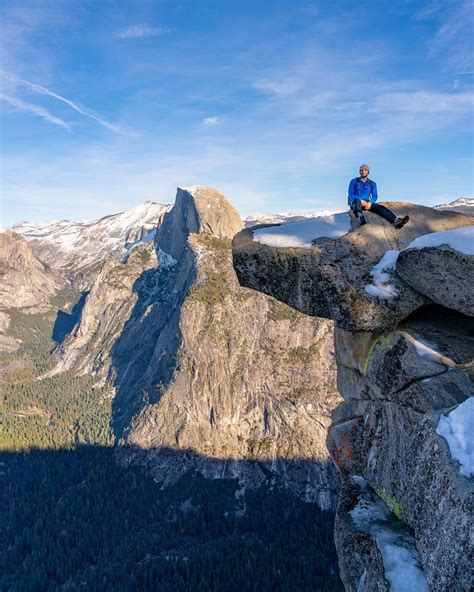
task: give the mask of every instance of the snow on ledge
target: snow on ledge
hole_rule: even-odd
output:
[[[169,254],[164,251],[159,247],[156,249],[156,253],[160,268],[168,270],[173,267],[177,264],[177,260],[175,259]]]
[[[367,294],[380,299],[392,301],[396,297],[399,295],[395,287],[391,282],[393,273],[395,270],[399,252],[398,250],[390,250],[385,252],[384,256],[382,258],[373,268],[370,275],[373,277],[373,283],[366,285],[364,289]]]
[[[321,216],[298,221],[284,223],[278,226],[258,229],[253,231],[253,241],[273,247],[295,247],[310,248],[314,239],[323,237],[335,239],[339,238],[349,232],[350,228],[350,219],[347,211],[326,216]]]
[[[444,356],[439,352],[437,350],[437,345],[424,339],[417,340],[413,338],[412,342],[415,348],[417,353],[420,357],[425,358],[431,361],[439,363],[443,363],[442,360]]]
[[[354,481],[364,492],[361,496],[356,506],[349,512],[355,526],[359,531],[367,533],[374,539],[382,557],[385,578],[389,581],[391,592],[428,592],[428,587],[425,575],[421,566],[421,561],[415,543],[414,538],[410,531],[399,522],[382,500],[369,490],[368,485],[362,477],[357,477]]]
[[[428,247],[436,247],[446,245],[458,251],[467,255],[474,255],[474,225],[443,231],[423,235],[415,239],[408,245],[407,249],[420,249]]]
[[[474,476],[474,396],[471,396],[446,415],[441,415],[436,430],[437,434],[441,436],[447,441],[452,458],[460,463],[459,473],[464,476],[469,477]]]

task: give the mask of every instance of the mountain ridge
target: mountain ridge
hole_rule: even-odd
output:
[[[89,221],[64,220],[34,223],[22,222],[14,224],[12,229],[29,241],[36,256],[61,274],[75,287],[82,290],[89,289],[104,261],[110,258],[118,259],[125,256],[130,245],[143,239],[160,224],[166,212],[172,207],[168,204],[161,204],[147,200],[130,209],[120,213],[108,215]]]

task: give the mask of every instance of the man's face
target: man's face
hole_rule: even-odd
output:
[[[361,178],[364,179],[368,177],[369,172],[367,168],[361,168],[359,171]]]

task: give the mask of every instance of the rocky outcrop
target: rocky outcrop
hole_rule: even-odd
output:
[[[247,229],[237,235],[234,241],[234,266],[242,285],[256,289],[274,297],[307,314],[332,319],[343,329],[351,331],[379,331],[396,327],[399,321],[421,306],[430,302],[429,298],[414,290],[397,276],[393,277],[393,284],[399,295],[397,299],[383,301],[373,298],[364,289],[372,282],[371,271],[389,249],[403,251],[417,236],[472,224],[474,219],[454,212],[437,211],[426,207],[396,202],[386,204],[398,214],[408,213],[412,220],[401,231],[397,231],[375,215],[369,215],[370,224],[362,227],[353,219],[353,230],[339,239],[319,238],[315,240],[312,249],[268,247],[252,240],[252,229]]]
[[[46,310],[50,308],[50,299],[64,284],[59,275],[34,256],[31,247],[25,239],[10,230],[0,233],[0,308],[20,308],[31,311]]]
[[[395,211],[410,213],[410,223],[398,234],[384,222],[369,214],[367,226],[359,228],[354,224],[351,232],[338,240],[317,239],[311,249],[277,249],[252,242],[252,230],[246,230],[235,237],[233,245],[235,269],[242,283],[276,297],[301,310],[336,320],[335,347],[339,390],[345,401],[334,411],[327,445],[341,474],[342,486],[335,531],[341,574],[347,590],[359,591],[396,589],[401,568],[409,590],[466,591],[470,589],[469,556],[469,527],[473,498],[473,482],[460,472],[459,463],[452,458],[447,442],[437,431],[439,418],[460,404],[471,394],[474,351],[474,321],[466,315],[469,291],[457,293],[449,284],[472,270],[472,257],[452,252],[445,246],[403,252],[413,239],[422,234],[473,224],[474,219],[451,212],[434,211],[418,206],[391,204]],[[366,291],[374,266],[388,250],[403,250],[391,280],[395,296],[388,300],[372,297]],[[441,263],[448,257],[452,265],[443,271]]]
[[[92,374],[114,386],[113,427],[124,446],[122,460],[144,462],[157,480],[169,483],[191,468],[209,477],[239,478],[243,486],[257,486],[262,482],[280,483],[306,499],[316,501],[324,508],[335,508],[339,482],[325,445],[331,410],[341,401],[336,389],[332,321],[305,316],[268,297],[240,286],[232,266],[231,237],[243,227],[238,213],[220,193],[206,186],[178,189],[176,203],[158,228],[154,244],[134,246],[126,263],[108,262],[92,287],[76,329],[59,350],[56,372],[70,369]],[[176,449],[182,452],[183,462],[178,465],[173,458]]]
[[[10,325],[11,319],[9,315],[3,312],[0,312],[0,333],[6,333]]]
[[[414,289],[436,303],[451,309],[457,310],[467,315],[474,316],[474,300],[472,292],[474,273],[474,258],[447,246],[418,249],[411,249],[401,253],[397,261],[397,274]]]

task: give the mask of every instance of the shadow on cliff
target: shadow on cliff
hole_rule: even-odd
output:
[[[158,402],[164,388],[172,379],[176,364],[176,353],[182,336],[179,325],[181,307],[194,277],[195,271],[188,258],[183,257],[183,262],[174,267],[149,269],[143,272],[134,283],[132,290],[138,297],[131,314],[111,350],[111,365],[108,380],[116,389],[112,407],[112,428],[116,438],[123,437],[133,417],[142,410],[145,405]]]
[[[240,592],[247,590],[343,590],[338,574],[337,559],[333,539],[334,512],[320,510],[315,503],[307,503],[268,481],[255,490],[242,488],[236,479],[207,479],[195,472],[184,473],[172,486],[164,487],[154,481],[141,466],[128,462],[130,454],[142,454],[141,450],[83,445],[74,449],[48,450],[33,449],[24,453],[0,452],[0,496],[2,528],[0,532],[0,588],[6,590],[56,590],[66,586],[69,590],[124,591],[155,591],[222,590]],[[164,449],[156,453],[164,454],[178,467],[189,452]]]
[[[75,325],[79,319],[86,301],[89,291],[87,291],[82,293],[79,299],[69,313],[59,309],[56,318],[52,331],[52,338],[56,345],[60,345],[72,331]]]

